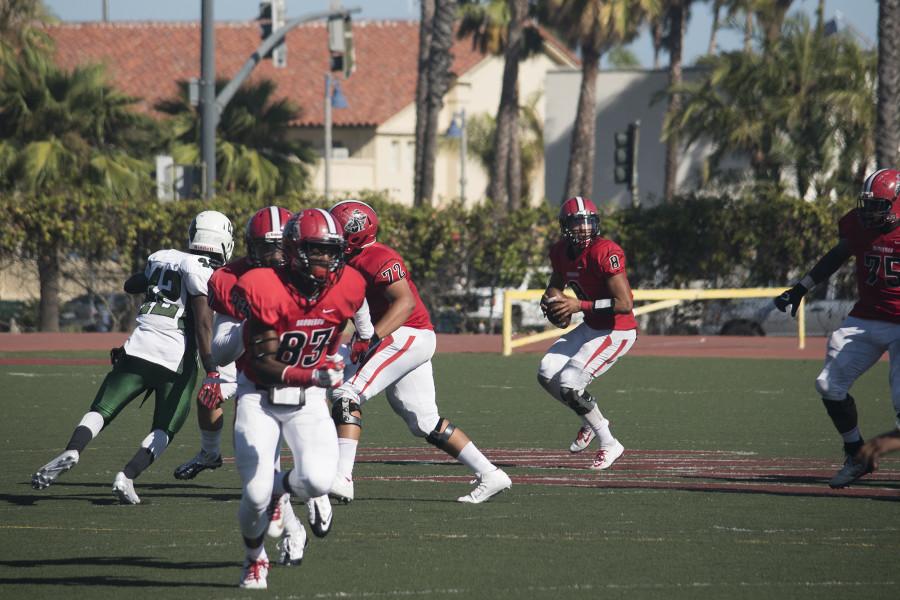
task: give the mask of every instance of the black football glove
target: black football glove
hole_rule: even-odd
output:
[[[798,283],[774,299],[775,307],[782,312],[785,312],[788,305],[791,305],[791,316],[795,317],[801,301],[809,290],[803,285]]]
[[[110,350],[110,362],[112,366],[115,366],[124,359],[126,355],[124,347],[120,346],[121,347],[115,347]]]

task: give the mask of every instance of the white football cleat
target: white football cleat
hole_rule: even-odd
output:
[[[290,495],[286,493],[279,496],[273,496],[269,506],[270,520],[267,530],[267,536],[274,538],[280,538],[284,533],[285,505],[290,502]]]
[[[354,488],[352,479],[348,477],[338,474],[333,483],[331,490],[328,495],[333,499],[344,504],[349,504],[354,498]]]
[[[601,447],[598,451],[593,462],[589,468],[593,470],[604,470],[610,468],[613,464],[624,452],[625,448],[617,439],[614,445],[606,448]]]
[[[297,520],[298,527],[294,533],[286,532],[282,539],[278,542],[277,547],[280,553],[279,560],[279,564],[286,566],[299,566],[302,562],[305,549],[308,544],[308,539],[304,526]]]
[[[512,482],[508,475],[501,469],[498,468],[493,471],[486,473],[482,473],[476,474],[476,479],[471,482],[479,484],[468,495],[457,498],[459,502],[476,504],[484,502],[488,500],[492,497],[510,488]]]
[[[262,558],[255,561],[245,560],[240,582],[239,587],[246,589],[267,589],[267,577],[269,569],[269,562],[266,558]]]
[[[124,472],[118,472],[115,478],[112,490],[121,504],[127,504],[134,505],[142,503],[140,499],[134,490],[133,481],[125,476]]]
[[[309,521],[312,532],[319,538],[324,538],[329,532],[331,527],[333,514],[332,508],[327,494],[311,499],[307,502],[308,516]]]
[[[584,423],[579,430],[569,449],[571,453],[578,453],[584,450],[588,447],[595,437],[595,431],[588,425]]]
[[[79,460],[79,452],[76,450],[67,450],[59,455],[39,469],[32,477],[32,487],[37,490],[44,489],[48,487],[63,473],[69,470],[77,464]]]

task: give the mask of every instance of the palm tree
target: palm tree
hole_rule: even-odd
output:
[[[0,166],[0,189],[18,196],[18,226],[30,230],[21,248],[22,253],[36,259],[40,283],[40,328],[44,331],[58,331],[61,251],[92,253],[99,252],[98,246],[110,240],[107,229],[122,228],[122,222],[105,223],[98,229],[104,210],[102,203],[105,197],[137,197],[151,189],[150,161],[140,159],[153,153],[157,127],[151,119],[134,111],[135,100],[107,85],[102,67],[95,65],[79,66],[70,71],[61,70],[52,61],[44,45],[34,46],[24,37],[22,46],[16,49],[4,43],[0,49]]]
[[[900,143],[900,112],[897,105],[897,99],[900,92],[900,40],[897,35],[900,31],[900,0],[880,0],[879,5],[878,32],[878,80],[876,161],[879,168],[897,166],[898,150]]]
[[[489,170],[490,178],[488,197],[495,201],[498,211],[507,208],[514,210],[521,205],[522,193],[520,184],[522,167],[517,138],[519,127],[518,67],[522,59],[541,48],[541,39],[528,22],[528,0],[489,0],[485,2],[473,0],[463,3],[461,10],[461,21],[457,36],[461,38],[471,37],[473,42],[484,52],[504,55],[504,68],[500,101],[497,112],[493,155],[496,160]]]
[[[688,13],[692,0],[664,0],[664,12],[667,28],[666,45],[670,55],[668,88],[673,89],[682,83],[682,51]],[[678,163],[679,142],[677,133],[673,132],[667,139],[664,172],[664,199],[668,202],[672,201],[675,193]],[[670,92],[667,114],[675,114],[679,112],[681,104],[681,96],[676,92]]]
[[[557,26],[568,42],[580,49],[582,61],[582,77],[575,123],[573,127],[565,189],[566,197],[590,193],[593,185],[593,168],[595,149],[595,131],[596,81],[600,58],[610,48],[629,42],[636,36],[639,28],[646,20],[659,12],[659,0],[549,0],[549,21]]]
[[[713,18],[711,28],[710,38],[707,53],[710,55],[715,54],[717,47],[717,35],[720,25],[720,14],[723,3],[723,0],[713,0],[712,11]]]
[[[424,0],[422,4],[422,22],[420,26],[419,75],[416,94],[417,103],[416,128],[416,162],[414,204],[418,206],[430,204],[434,188],[434,170],[438,131],[438,120],[443,104],[443,98],[450,85],[452,58],[451,49],[453,38],[453,30],[457,9],[457,0],[434,0],[432,12],[427,5],[432,0]],[[431,19],[425,22],[430,11]]]
[[[275,100],[276,84],[270,80],[265,79],[242,85],[221,115],[218,128],[216,159],[220,183],[225,189],[234,190],[241,189],[249,191],[260,198],[304,189],[309,179],[307,166],[315,162],[314,153],[307,143],[288,137],[289,125],[301,116],[301,111],[286,98]],[[197,109],[190,104],[188,82],[178,81],[179,92],[177,96],[157,102],[156,109],[173,117],[169,122],[175,141],[171,151],[177,163],[194,164],[199,162],[200,119]],[[228,83],[224,80],[216,80],[217,93]]]

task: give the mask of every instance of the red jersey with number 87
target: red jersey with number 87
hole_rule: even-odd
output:
[[[571,288],[579,299],[586,300],[611,299],[613,295],[609,288],[608,281],[610,277],[625,272],[626,263],[624,251],[615,243],[605,238],[596,237],[587,248],[579,252],[573,259],[568,252],[568,242],[562,238],[551,247],[550,254],[552,270],[564,276],[567,286]],[[620,330],[637,329],[637,323],[632,313],[622,314],[601,314],[590,312],[584,315],[584,322],[593,329],[603,330],[607,329]]]
[[[348,260],[348,264],[358,270],[366,280],[366,294],[373,323],[377,323],[387,311],[390,306],[389,301],[385,298],[383,288],[401,279],[406,279],[416,302],[414,310],[403,325],[411,328],[432,330],[433,326],[428,313],[401,257],[395,250],[383,244],[377,242],[362,249],[362,251]]]
[[[252,318],[277,332],[279,339],[277,360],[288,366],[298,366],[302,368],[315,368],[323,363],[327,355],[337,353],[346,321],[351,318],[362,305],[365,299],[365,279],[352,268],[344,267],[329,287],[317,298],[311,302],[277,272],[270,268],[258,268],[248,271],[236,284],[232,296],[235,307],[248,318]],[[260,383],[250,368],[245,374],[254,382]]]
[[[864,228],[860,220],[857,209],[853,209],[841,218],[838,225],[840,238],[847,241],[856,259],[856,276],[859,299],[850,312],[850,316],[896,323],[900,323],[900,227],[884,234],[881,230]]]

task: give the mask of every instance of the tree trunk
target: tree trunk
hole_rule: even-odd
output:
[[[40,290],[39,315],[39,329],[43,332],[59,332],[59,308],[60,272],[59,249],[55,244],[42,250],[37,259]]]
[[[428,67],[435,7],[435,0],[421,0],[421,17],[419,35],[418,72],[415,102],[416,106],[414,181],[414,205],[419,207],[422,203],[422,177],[426,144],[425,140],[426,126],[428,118]]]
[[[654,18],[651,23],[651,27],[653,51],[653,69],[660,69],[660,61],[659,57],[663,44],[663,23],[661,18]]]
[[[509,153],[508,186],[509,199],[508,208],[511,211],[519,209],[527,199],[522,199],[523,189],[521,156],[520,133],[519,122],[517,118],[510,131]]]
[[[498,108],[494,138],[494,162],[489,182],[488,194],[495,204],[496,209],[500,210],[519,202],[519,198],[513,199],[510,193],[511,171],[510,167],[511,147],[518,125],[519,100],[518,95],[518,77],[519,65],[524,48],[524,20],[527,16],[527,0],[509,0],[510,18],[508,26],[508,38],[504,54],[504,65],[500,103]]]
[[[570,146],[570,155],[567,173],[564,199],[581,195],[592,196],[593,164],[594,159],[596,106],[595,90],[600,56],[600,52],[586,44],[582,48],[582,78],[575,123],[573,128]]]
[[[745,10],[744,44],[743,45],[744,52],[748,53],[752,51],[753,27],[753,15],[749,8]]]
[[[670,27],[670,44],[669,87],[675,86],[682,83],[682,49],[685,32],[685,5],[681,2],[672,3],[669,13]],[[679,157],[679,141],[677,133],[673,132],[667,140],[665,163],[664,196],[665,202],[671,202],[675,195]],[[681,111],[682,99],[681,94],[670,94],[669,99],[668,111],[669,117]]]
[[[719,20],[721,7],[723,0],[714,0],[712,10],[713,21],[711,27],[710,39],[707,54],[712,55],[716,54],[717,42],[717,34],[720,24]]]
[[[453,28],[457,7],[457,0],[436,0],[431,43],[429,52],[428,71],[427,113],[421,179],[421,192],[417,205],[431,204],[434,188],[434,173],[438,133],[438,118],[443,107],[443,98],[449,86],[452,61],[453,56],[450,52],[453,39]]]
[[[898,116],[897,98],[900,94],[900,41],[897,36],[900,31],[900,0],[880,0],[879,5],[878,36],[878,59],[877,124],[876,129],[879,133],[875,137],[876,149],[876,160],[878,168],[896,167],[900,142],[900,120]]]

